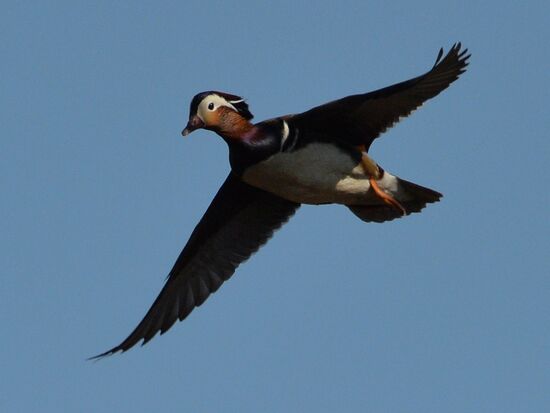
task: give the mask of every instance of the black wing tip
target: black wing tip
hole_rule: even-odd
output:
[[[138,341],[142,341],[140,345],[143,346],[155,336],[145,339],[141,339],[133,343],[127,344],[123,343],[115,347],[100,354],[90,357],[85,360],[90,361],[96,361],[112,356],[116,354],[122,354],[126,352],[132,348],[140,342]]]
[[[451,58],[452,58],[462,65],[464,67],[468,65],[469,63],[468,61],[471,56],[471,53],[468,53],[468,49],[466,48],[462,49],[462,43],[460,42],[456,42],[451,48],[449,52],[446,57]]]
[[[464,73],[465,69],[469,64],[469,58],[471,57],[471,53],[468,53],[468,49],[466,48],[462,50],[462,44],[460,41],[453,44],[448,53],[443,58],[444,49],[440,47],[433,69],[440,65],[448,62],[450,64],[458,64],[460,67],[460,73]]]
[[[182,313],[178,317],[155,329],[150,330],[145,334],[137,334],[140,327],[140,325],[120,344],[100,354],[87,358],[86,361],[97,361],[102,359],[119,353],[120,354],[124,353],[139,344],[143,346],[153,339],[157,334],[162,335],[166,333],[175,323],[179,319],[181,321],[185,319],[192,311],[195,308],[193,307]]]
[[[115,354],[120,352],[121,353],[127,351],[119,347],[114,348],[100,354],[87,358],[86,361],[98,361],[105,358],[109,357]]]
[[[89,361],[96,361],[116,354],[120,354],[124,353],[132,348],[136,345],[141,341],[141,346],[145,345],[149,341],[156,335],[156,331],[153,336],[144,338],[140,338],[134,341],[133,339],[131,340],[131,336],[124,341],[120,344],[100,354],[90,357],[85,360]]]
[[[167,317],[163,317],[162,322],[154,323],[152,328],[150,322],[146,322],[148,316],[152,310],[156,303],[155,301],[148,313],[140,323],[128,337],[118,345],[100,354],[87,358],[86,361],[96,361],[119,353],[121,354],[129,350],[139,344],[143,346],[153,339],[157,334],[162,335],[169,331],[178,320],[181,321],[188,317],[191,312],[203,302],[195,303],[191,306],[182,308],[179,314],[175,318]],[[215,290],[209,292],[205,299],[215,291]]]

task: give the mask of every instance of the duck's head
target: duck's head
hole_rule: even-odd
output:
[[[191,101],[189,119],[186,128],[181,132],[184,137],[196,129],[205,129],[212,130],[222,135],[230,135],[239,133],[240,130],[247,125],[251,125],[249,121],[253,118],[244,99],[238,96],[221,92],[213,91],[208,91],[197,94]]]

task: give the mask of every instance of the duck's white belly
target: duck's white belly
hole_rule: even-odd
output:
[[[247,169],[243,175],[243,180],[250,185],[260,188],[297,203],[313,204],[334,203],[353,205],[380,204],[380,200],[370,189],[369,177],[365,173],[362,164],[353,160],[349,155],[333,145],[322,143],[312,143],[301,149],[289,153],[281,152]],[[391,175],[386,174],[384,181],[389,185],[396,179],[388,180]]]

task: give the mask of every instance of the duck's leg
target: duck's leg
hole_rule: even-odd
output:
[[[380,170],[378,166],[366,153],[364,145],[359,145],[358,148],[361,152],[362,156],[361,162],[363,167],[365,171],[369,176],[369,182],[376,195],[381,198],[383,202],[400,212],[402,215],[406,215],[406,209],[393,197],[380,188],[376,180],[381,178]]]

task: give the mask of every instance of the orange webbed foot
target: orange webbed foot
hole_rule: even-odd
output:
[[[407,213],[406,209],[393,197],[382,190],[376,181],[376,179],[380,178],[379,173],[379,169],[375,162],[368,157],[365,152],[365,145],[359,145],[358,148],[362,153],[362,164],[365,171],[370,175],[369,182],[372,188],[378,197],[386,204],[400,212],[402,215],[406,215]]]
[[[381,189],[375,179],[374,177],[369,178],[369,182],[372,188],[379,197],[388,205],[399,211],[402,215],[406,215],[407,213],[406,209],[399,203],[396,199],[389,195]]]

